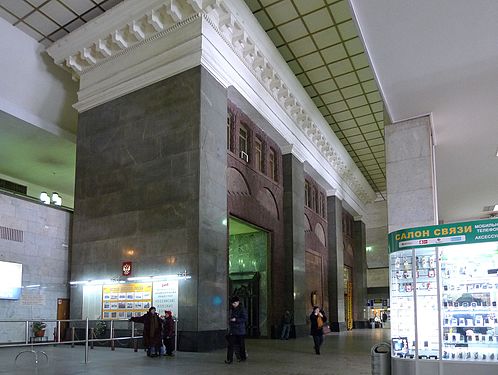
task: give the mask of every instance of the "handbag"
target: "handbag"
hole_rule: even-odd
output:
[[[331,333],[331,330],[329,325],[328,324],[324,324],[322,328],[323,334],[327,334]]]
[[[321,317],[319,316],[318,315],[317,322],[317,328],[319,329],[323,327],[324,325],[324,323]]]

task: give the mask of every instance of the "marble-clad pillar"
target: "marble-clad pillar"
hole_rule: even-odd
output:
[[[306,319],[307,315],[305,268],[305,245],[304,222],[304,165],[293,155],[289,153],[283,156],[284,215],[284,237],[285,257],[286,261],[285,266],[285,285],[287,286],[285,294],[289,308],[293,309],[294,321],[297,336],[304,336],[307,332]]]
[[[431,126],[431,119],[428,115],[388,125],[385,128],[386,150],[387,195],[388,217],[388,231],[392,232],[403,228],[437,224],[436,189],[434,171],[434,159]]]
[[[366,247],[366,229],[365,224],[361,221],[354,221],[353,228],[354,267],[353,268],[353,320],[354,328],[367,328],[366,304],[367,300],[367,276]]]
[[[328,233],[328,248],[329,252],[328,275],[329,307],[329,319],[331,330],[337,332],[346,330],[345,316],[344,283],[344,250],[342,220],[342,202],[337,196],[327,196],[327,203]]]
[[[224,346],[227,306],[227,227],[223,224],[227,214],[226,185],[226,138],[227,92],[203,67],[196,67],[81,113],[79,119],[77,143],[76,182],[71,280],[108,279],[120,275],[121,261],[133,261],[133,276],[176,274],[186,270],[193,278],[179,281],[179,349],[191,351],[204,351]],[[72,318],[81,318],[82,292],[73,288],[71,298]]]

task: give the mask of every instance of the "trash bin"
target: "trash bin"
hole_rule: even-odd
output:
[[[371,355],[372,375],[391,375],[391,347],[389,343],[383,342],[373,346],[371,350]]]

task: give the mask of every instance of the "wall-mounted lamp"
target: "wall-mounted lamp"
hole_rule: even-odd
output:
[[[40,200],[45,204],[50,204],[50,196],[45,192],[41,192],[40,196]]]
[[[53,192],[51,196],[49,196],[47,192],[41,192],[40,197],[40,201],[44,203],[45,204],[51,204],[59,206],[63,205],[62,204],[62,199],[57,192]]]
[[[51,198],[51,203],[55,205],[60,206],[62,205],[62,199],[57,192],[53,192]]]
[[[372,247],[371,246],[367,246],[366,249],[367,252],[371,252],[372,251]]]

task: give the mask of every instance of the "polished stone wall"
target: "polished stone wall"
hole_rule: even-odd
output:
[[[353,282],[353,320],[355,328],[366,328],[366,323],[367,317],[366,313],[367,293],[367,273],[366,248],[366,228],[364,223],[360,221],[354,221],[353,226],[353,241],[354,253]]]
[[[312,308],[311,299],[311,292],[316,290],[319,291],[319,304],[328,314],[329,308],[327,271],[328,257],[328,245],[326,211],[326,199],[327,195],[324,189],[309,175],[305,172],[305,180],[309,183],[310,189],[314,188],[317,193],[316,200],[316,205],[319,205],[319,193],[323,194],[324,199],[323,208],[325,212],[323,216],[316,212],[318,209],[311,208],[306,205],[304,201],[304,222],[306,260],[306,280],[307,290],[305,295],[306,307],[309,316]],[[315,266],[315,270],[312,271],[313,266],[316,262],[320,262],[320,267]]]
[[[285,154],[283,158],[284,206],[285,248],[285,284],[286,302],[288,306],[293,306],[289,310],[293,312],[295,328],[297,336],[302,336],[308,333],[307,325],[307,319],[309,315],[309,299],[306,293],[305,250],[304,200],[304,184],[305,180],[304,169],[304,165],[293,154]]]
[[[79,119],[77,148],[73,258],[71,278],[75,280],[106,279],[120,276],[122,261],[133,261],[133,276],[174,274],[185,271],[192,275],[192,279],[181,281],[179,287],[179,312],[180,350],[207,350],[224,345],[223,333],[226,328],[227,294],[227,235],[224,221],[227,217],[226,188],[226,136],[227,94],[225,89],[201,67],[197,67],[82,113]],[[72,317],[81,317],[82,301],[82,289],[77,287],[72,294]]]
[[[20,236],[15,239],[0,237],[0,261],[21,263],[23,268],[22,285],[24,286],[20,300],[0,300],[0,321],[7,320],[55,320],[57,316],[57,299],[69,297],[69,286],[70,231],[72,220],[72,212],[23,199],[10,194],[0,193],[0,226],[23,232]],[[24,323],[10,323],[0,322],[0,343],[25,341]],[[53,338],[54,323],[47,323],[46,336]],[[30,328],[29,336],[33,336]]]
[[[337,196],[328,196],[327,201],[328,235],[329,262],[328,265],[328,283],[330,310],[329,315],[330,328],[334,331],[342,331],[346,330],[345,318],[344,283],[344,249],[342,219],[343,213],[342,202]]]

